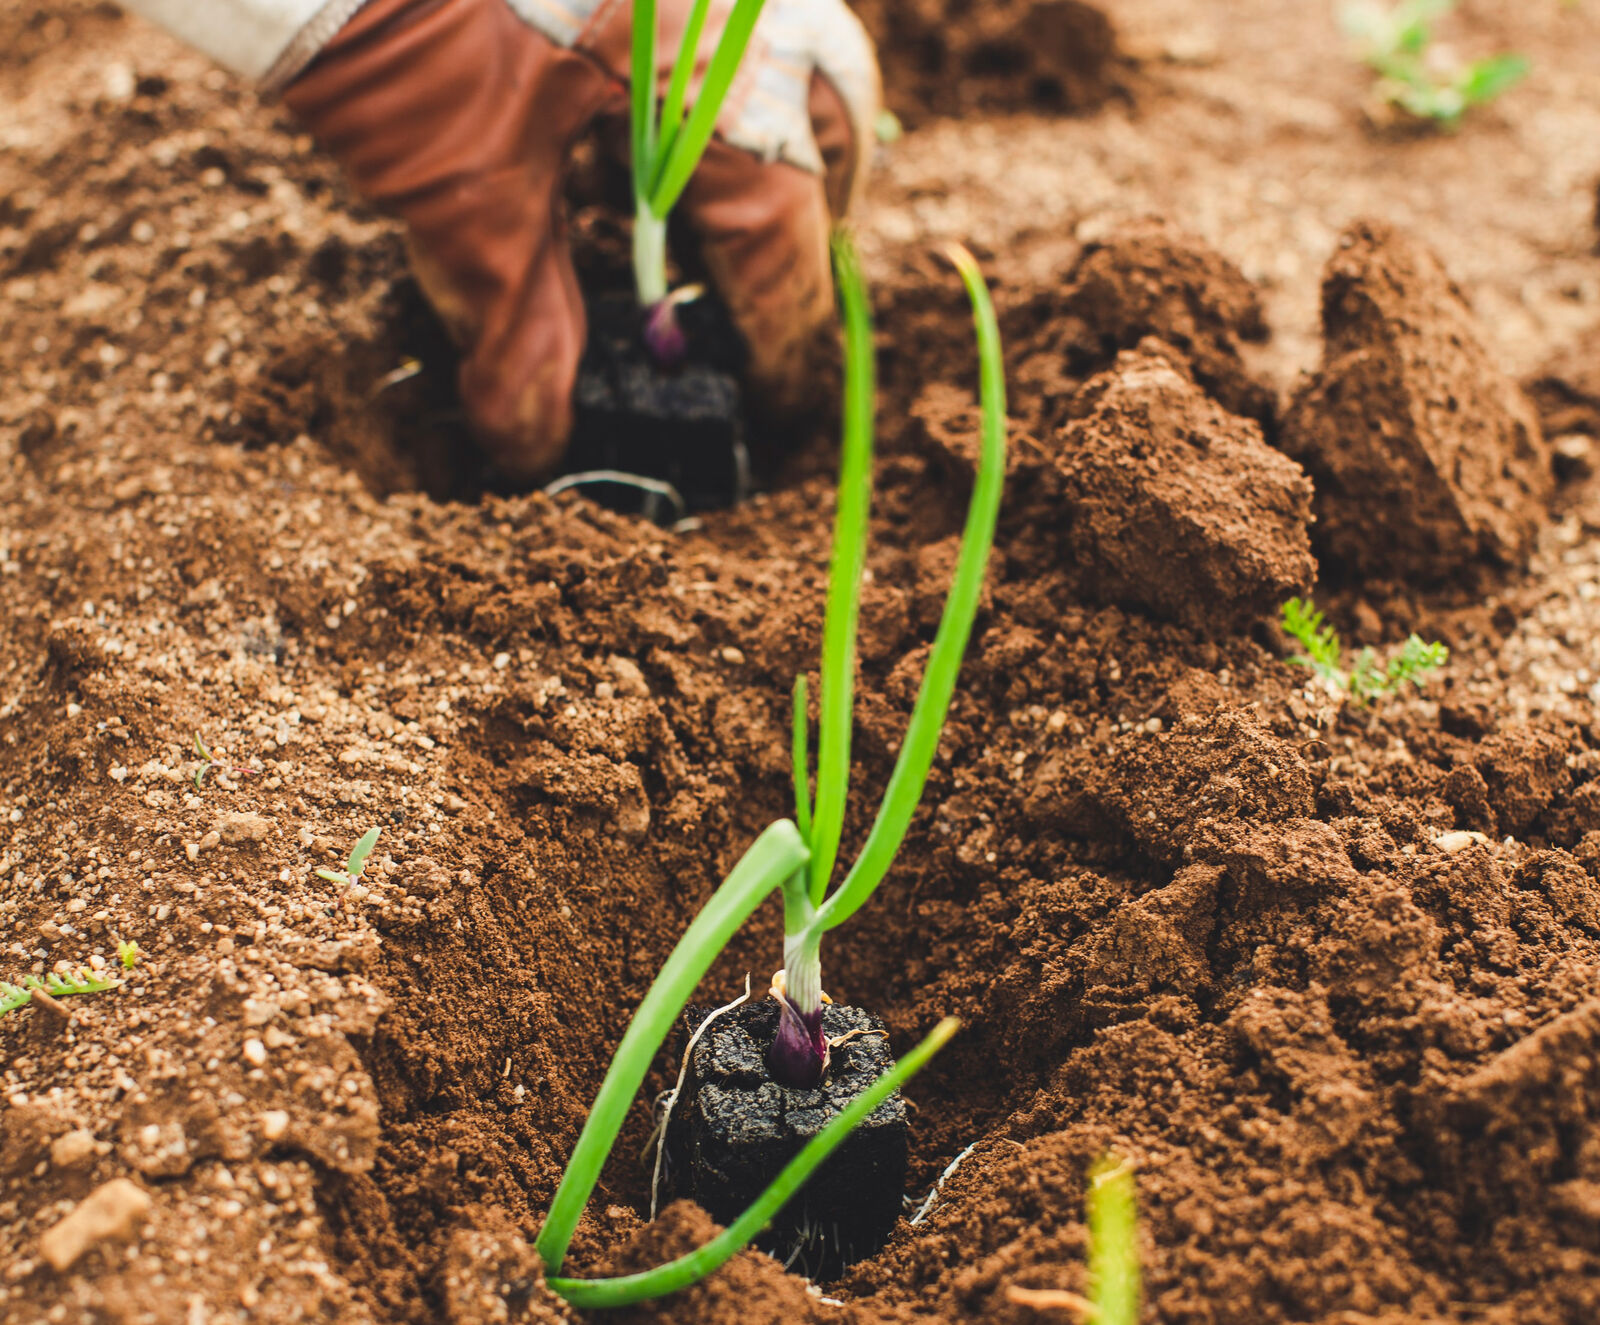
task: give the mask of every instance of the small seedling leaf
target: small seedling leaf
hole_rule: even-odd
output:
[[[1413,633],[1399,652],[1383,664],[1371,647],[1361,649],[1348,673],[1339,666],[1343,648],[1336,630],[1324,622],[1324,614],[1309,601],[1293,597],[1281,608],[1281,624],[1286,633],[1302,645],[1304,652],[1290,655],[1289,664],[1309,667],[1334,690],[1345,695],[1359,708],[1375,697],[1396,694],[1403,684],[1424,685],[1429,675],[1447,662],[1450,650],[1440,642],[1429,644]]]
[[[1529,58],[1519,53],[1504,53],[1475,62],[1467,68],[1458,85],[1458,90],[1466,105],[1479,105],[1493,100],[1527,75],[1531,67]]]
[[[31,974],[24,977],[19,985],[0,980],[0,1016],[19,1009],[30,1001],[33,991],[40,990],[52,997],[58,998],[102,992],[122,986],[123,981],[110,974],[98,974],[85,967],[80,967],[66,973],[52,972],[43,977]]]
[[[360,877],[365,863],[379,838],[380,828],[374,827],[361,838],[351,852],[346,864],[346,874],[352,882]]]
[[[31,992],[28,988],[0,980],[0,1017],[23,1006],[29,1001]]]

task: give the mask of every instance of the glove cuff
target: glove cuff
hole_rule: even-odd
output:
[[[360,10],[369,0],[324,0],[319,10],[303,25],[286,46],[260,81],[261,92],[270,95],[278,94],[305,69],[317,55]]]
[[[280,91],[361,8],[367,0],[203,0],[126,0],[124,5],[213,58],[221,65],[273,92]]]
[[[857,194],[871,160],[874,125],[883,95],[872,41],[857,16],[840,0],[768,0],[747,60],[719,120],[719,129],[726,140],[768,161],[781,160],[821,176],[825,167],[816,139],[810,111],[811,73],[818,72],[836,89],[848,115],[854,140],[854,169],[844,204]]]
[[[815,175],[824,175],[824,161],[815,137],[810,111],[812,73],[820,72],[840,95],[856,139],[857,176],[869,160],[872,129],[881,101],[881,88],[872,43],[860,21],[842,0],[766,0],[738,75],[719,116],[718,131],[722,139],[767,162],[782,160]],[[507,0],[513,11],[551,41],[586,52],[619,79],[628,78],[630,7],[626,0]],[[703,66],[710,60],[733,0],[714,2],[698,54]],[[659,61],[663,78],[671,63],[672,52],[662,51]]]

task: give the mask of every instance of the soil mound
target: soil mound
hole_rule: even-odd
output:
[[[1257,425],[1222,410],[1183,372],[1182,361],[1158,342],[1150,340],[1087,385],[1076,405],[1085,415],[1060,429],[1045,447],[1055,474],[1040,487],[1061,501],[1053,520],[1029,503],[1035,527],[1054,527],[1089,599],[1138,608],[1206,634],[1241,630],[1308,586],[1316,575],[1308,538],[1312,487],[1296,465],[1267,446]]]
[[[1040,425],[1050,427],[1072,410],[1071,397],[1078,383],[1109,366],[1119,351],[1133,348],[1146,337],[1158,338],[1184,355],[1194,379],[1227,409],[1272,428],[1276,405],[1275,392],[1249,374],[1241,355],[1241,342],[1264,340],[1269,335],[1258,293],[1236,266],[1202,241],[1159,218],[1145,217],[1121,224],[1087,246],[1066,277],[1059,292],[1029,300],[1008,319],[1008,331],[1019,347],[1015,354],[1018,380],[1038,389],[1036,406],[1046,411]]]
[[[1469,573],[1473,566],[1518,566],[1528,558],[1551,485],[1550,466],[1537,418],[1518,388],[1497,366],[1459,289],[1427,247],[1379,222],[1362,221],[1347,230],[1327,268],[1322,288],[1323,358],[1321,369],[1296,392],[1281,435],[1284,450],[1303,463],[1315,482],[1318,553],[1358,574],[1441,581]]]
[[[791,1321],[806,1325],[835,1318],[835,1313],[805,1291],[804,1281],[784,1272],[778,1261],[763,1253],[748,1249],[731,1260],[722,1271],[669,1300],[641,1305],[606,1317],[628,1325],[648,1325],[689,1320],[720,1321]],[[654,1224],[643,1227],[618,1253],[610,1272],[614,1274],[639,1273],[705,1246],[722,1230],[693,1202],[681,1201],[669,1205]]]
[[[1113,63],[1116,46],[1113,27],[1103,9],[1078,0],[855,0],[853,5],[878,42],[888,105],[915,118],[918,112],[953,114],[978,108],[995,109],[1039,108],[1078,112],[1103,103],[1114,92]]]

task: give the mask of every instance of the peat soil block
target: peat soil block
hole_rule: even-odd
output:
[[[667,513],[646,509],[655,519],[728,506],[740,500],[749,488],[749,463],[744,434],[742,380],[745,356],[743,343],[722,302],[709,294],[680,306],[678,315],[689,345],[685,362],[669,369],[657,364],[640,335],[644,316],[632,295],[607,294],[588,302],[589,333],[574,395],[574,429],[564,468],[569,473],[612,469],[670,483],[683,498],[685,509]],[[610,484],[585,488],[596,498],[636,514],[648,498],[636,488]]]
[[[780,1021],[777,1003],[768,998],[719,1017],[695,1047],[668,1140],[677,1196],[693,1199],[724,1227],[742,1213],[799,1150],[852,1100],[894,1065],[882,1021],[856,1008],[827,1006],[823,1028],[830,1039],[863,1032],[833,1050],[830,1069],[819,1089],[798,1091],[773,1082],[765,1060]],[[871,1113],[778,1215],[756,1244],[813,1279],[829,1279],[882,1248],[901,1213],[907,1168],[906,1105],[897,1091]],[[691,1007],[685,1014],[691,1036],[711,1010]]]

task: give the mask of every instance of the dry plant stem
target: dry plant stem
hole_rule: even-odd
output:
[[[33,988],[30,992],[30,1001],[52,1016],[55,1020],[63,1025],[70,1025],[75,1019],[73,1013],[60,1002],[41,988]]]
[[[934,1205],[945,1183],[976,1148],[978,1142],[973,1142],[960,1152],[942,1172],[924,1202],[910,1218],[909,1222],[913,1227],[924,1221]]]
[[[1076,1313],[1083,1319],[1093,1321],[1098,1319],[1098,1310],[1090,1300],[1069,1290],[1051,1289],[1031,1289],[1009,1284],[1006,1291],[1008,1300],[1016,1304],[1031,1307],[1038,1310],[1062,1309]]]

